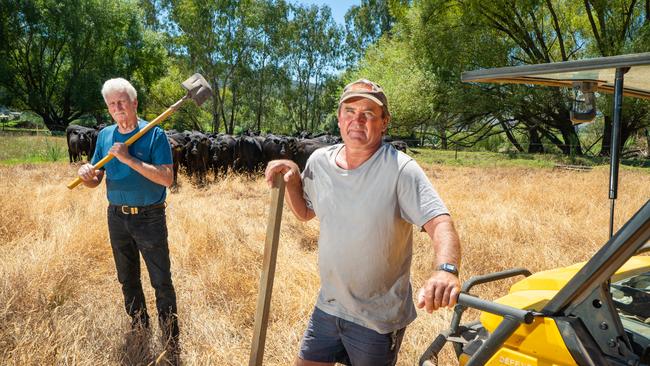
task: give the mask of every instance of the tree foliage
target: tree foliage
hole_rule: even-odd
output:
[[[3,15],[0,38],[0,84],[12,95],[14,104],[24,109],[29,109],[41,116],[49,130],[63,130],[69,122],[87,113],[95,113],[104,107],[99,91],[102,83],[108,77],[122,76],[133,80],[136,86],[145,89],[161,72],[158,61],[165,56],[157,35],[144,31],[135,3],[126,0],[110,2],[96,0],[54,1],[50,0],[30,1],[9,0],[2,2],[0,11]]]
[[[402,98],[407,104],[411,101],[430,106],[428,117],[401,115],[397,123],[404,126],[414,125],[416,121],[427,120],[433,134],[445,148],[449,138],[457,145],[470,146],[494,134],[504,134],[514,147],[522,151],[539,152],[549,148],[549,143],[566,154],[581,154],[583,148],[576,130],[569,118],[572,96],[569,90],[536,86],[480,84],[472,85],[460,83],[462,72],[484,68],[545,63],[641,51],[650,43],[639,42],[648,32],[647,2],[633,1],[587,1],[581,2],[541,0],[516,1],[512,0],[497,0],[488,2],[477,0],[434,0],[416,2],[384,38],[390,38],[392,50],[384,49],[380,41],[366,53],[361,71],[365,72],[379,68],[376,64],[390,65],[397,59],[413,60],[417,64],[400,70],[412,75],[426,75],[426,81],[418,84],[427,86],[427,103],[414,98]],[[645,102],[633,102],[633,112],[624,113],[623,141],[634,131],[648,125]],[[377,77],[385,79],[392,73],[388,70]],[[606,123],[610,117],[607,108],[603,108]],[[397,108],[414,108],[410,106],[397,106],[401,99],[396,96]],[[408,85],[410,76],[398,78]],[[608,54],[597,52],[610,49]]]
[[[333,21],[329,7],[308,7],[288,4],[281,0],[213,1],[169,0],[171,19],[178,27],[177,42],[187,57],[190,68],[201,70],[212,84],[216,92],[212,103],[213,131],[219,131],[222,125],[227,133],[233,133],[237,123],[248,128],[260,129],[276,125],[275,121],[281,120],[285,122],[281,128],[288,130],[316,129],[332,106],[323,104],[327,99],[324,93],[325,87],[338,67],[342,36],[340,28]],[[275,120],[264,123],[271,115]]]
[[[533,152],[560,151],[566,154],[608,153],[611,130],[611,96],[599,96],[601,142],[592,131],[588,141],[583,141],[569,119],[572,94],[569,90],[519,85],[473,84],[461,83],[462,72],[485,68],[545,63],[650,51],[650,0],[417,0],[362,0],[347,11],[344,25],[336,24],[328,6],[304,6],[289,0],[89,0],[35,1],[3,0],[0,7],[0,100],[14,108],[34,110],[52,130],[61,130],[72,120],[88,113],[100,120],[106,111],[98,89],[106,78],[120,76],[130,79],[139,91],[141,112],[148,118],[163,111],[180,96],[178,84],[194,72],[201,72],[213,86],[215,96],[202,107],[187,105],[167,122],[170,127],[234,133],[247,129],[288,133],[306,130],[336,130],[336,101],[344,83],[364,76],[382,84],[388,94],[392,113],[390,133],[402,136],[412,135],[442,148],[477,146],[487,139],[492,146],[499,135],[516,150]],[[650,108],[645,101],[625,100],[622,124],[622,143],[649,125]]]
[[[407,11],[411,1],[407,0],[362,0],[360,5],[352,5],[345,15],[345,24],[346,32],[345,39],[347,47],[347,54],[346,61],[348,66],[354,66],[363,55],[366,49],[377,42],[384,34],[391,35],[393,27]]]

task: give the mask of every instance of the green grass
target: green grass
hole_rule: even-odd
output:
[[[452,166],[502,167],[552,168],[557,164],[573,165],[596,166],[609,166],[609,158],[593,157],[584,156],[574,157],[557,154],[504,153],[488,152],[464,151],[419,149],[409,150],[409,154],[422,163],[447,165]],[[622,166],[630,167],[645,168],[650,167],[650,160],[627,159],[622,161]]]
[[[67,144],[64,136],[17,136],[0,134],[0,163],[6,164],[35,163],[64,161],[68,161]]]
[[[408,152],[421,163],[455,166],[496,167],[510,167],[551,168],[556,164],[563,164],[597,166],[601,165],[605,166],[609,164],[609,158],[579,157],[570,157],[561,155],[549,154],[501,153],[445,150],[415,149]],[[67,161],[68,157],[66,140],[64,136],[32,136],[4,134],[0,132],[0,163],[5,164],[36,163]],[[650,160],[622,160],[622,166],[626,168],[631,167],[641,168],[650,172]]]

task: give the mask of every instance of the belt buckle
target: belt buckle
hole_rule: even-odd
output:
[[[126,205],[123,205],[119,207],[122,214],[127,215],[132,214],[130,215],[138,214],[138,207],[130,207]]]

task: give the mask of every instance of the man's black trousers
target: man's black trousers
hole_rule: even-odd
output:
[[[132,318],[133,324],[140,323],[146,327],[149,323],[144,294],[142,289],[139,253],[142,255],[149,274],[151,284],[155,291],[156,303],[159,319],[163,333],[167,337],[178,338],[178,331],[176,297],[171,277],[169,251],[168,247],[165,208],[160,206],[153,208],[140,208],[137,214],[131,214],[129,210],[119,206],[110,205],[108,209],[108,220],[109,234],[119,282],[122,286],[126,311]]]

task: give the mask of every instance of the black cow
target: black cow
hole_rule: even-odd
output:
[[[336,136],[328,134],[319,134],[321,135],[315,137],[310,140],[314,140],[317,141],[330,145],[339,143],[343,142],[340,136]]]
[[[304,170],[306,163],[308,159],[314,151],[322,147],[330,146],[331,144],[324,143],[318,140],[314,139],[307,139],[303,140],[299,140],[295,142],[295,150],[296,152],[293,158],[293,161],[296,162],[302,172]]]
[[[194,131],[189,136],[189,141],[184,146],[186,168],[189,176],[198,179],[199,184],[203,184],[208,170],[211,164],[210,157],[210,148],[211,142],[207,136],[200,132]]]
[[[95,129],[77,125],[69,125],[66,129],[66,137],[69,155],[69,162],[71,163],[79,161],[82,161],[84,154],[87,158],[90,161],[94,152],[98,131]]]
[[[257,138],[248,136],[241,136],[236,139],[235,156],[234,169],[240,172],[244,170],[252,172],[258,169],[262,166],[264,160],[260,141]]]
[[[405,153],[407,152],[407,150],[408,146],[406,142],[399,140],[394,140],[389,142],[392,146],[396,149]]]
[[[173,130],[165,131],[165,132],[171,148],[173,161],[173,177],[174,175],[173,183],[171,189],[175,191],[177,188],[177,180],[178,172],[181,166],[186,166],[185,159],[185,145],[190,141],[189,137],[182,133],[179,133]]]
[[[268,134],[262,144],[262,148],[264,160],[264,163],[267,164],[272,160],[281,159],[293,159],[294,149],[292,149],[292,145],[291,141],[295,141],[295,139],[285,136]]]
[[[236,141],[233,136],[225,134],[214,135],[211,141],[210,153],[212,168],[214,169],[215,179],[219,173],[227,174],[229,167],[233,166],[235,158]]]

